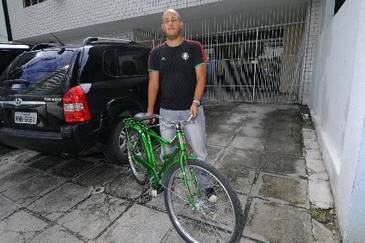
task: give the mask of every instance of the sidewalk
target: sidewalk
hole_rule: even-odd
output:
[[[240,105],[233,105],[211,106],[207,108],[208,134],[208,141],[211,157],[215,164],[231,180],[240,196],[242,205],[244,209],[246,222],[244,229],[244,236],[257,240],[267,242],[339,242],[339,238],[336,232],[336,225],[333,202],[327,175],[324,168],[315,134],[310,122],[302,121],[299,107],[295,105],[255,105],[244,104]]]
[[[321,156],[314,131],[309,122],[301,121],[299,106],[293,105],[221,104],[206,106],[207,136],[209,154],[211,162],[228,177],[239,195],[244,213],[245,223],[241,242],[340,242],[336,229],[336,219],[327,176],[321,160]],[[162,195],[148,201],[141,200],[141,195],[146,189],[135,182],[127,167],[107,164],[100,155],[77,159],[70,159],[41,155],[32,151],[18,150],[11,150],[0,148],[0,228],[1,242],[173,242],[183,242],[172,226],[167,216]]]

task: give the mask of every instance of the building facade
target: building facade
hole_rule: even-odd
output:
[[[168,8],[175,8],[182,14],[184,22],[184,36],[202,42],[210,59],[206,98],[210,100],[257,102],[298,103],[308,103],[314,54],[318,32],[320,7],[319,0],[278,0],[274,1],[236,0],[146,0],[138,1],[122,0],[93,1],[85,0],[76,1],[68,0],[38,0],[34,1],[18,0],[8,2],[13,39],[30,44],[41,42],[56,41],[52,34],[65,43],[81,43],[82,39],[88,36],[114,37],[132,39],[153,47],[163,40],[160,26],[162,12]]]
[[[4,43],[8,42],[8,36],[6,28],[5,14],[4,7],[2,1],[0,1],[0,43]]]
[[[325,163],[330,179],[335,200],[337,213],[344,242],[364,242],[365,234],[365,147],[365,67],[365,2],[361,0],[352,0],[340,1],[324,0],[323,5],[323,17],[321,22],[319,43],[314,64],[313,80],[309,105],[318,135]],[[334,15],[334,9],[338,10]]]

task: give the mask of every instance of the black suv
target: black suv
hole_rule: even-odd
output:
[[[101,147],[107,158],[114,162],[126,159],[121,123],[122,118],[145,110],[147,99],[148,76],[147,67],[149,49],[135,42],[126,40],[90,37],[85,39],[81,46],[36,46],[31,50],[17,57],[4,72],[0,78],[0,143],[19,148],[25,148],[47,153],[79,153],[93,147]]]

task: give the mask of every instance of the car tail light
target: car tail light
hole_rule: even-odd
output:
[[[67,91],[63,98],[63,109],[65,120],[67,123],[78,122],[82,122],[87,121],[91,119],[91,116],[87,100],[84,92],[80,86],[77,86]]]

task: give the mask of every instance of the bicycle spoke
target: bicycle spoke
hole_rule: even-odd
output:
[[[228,240],[234,232],[236,226],[235,222],[236,222],[235,212],[233,208],[232,202],[226,190],[214,175],[210,174],[209,171],[203,171],[201,168],[197,167],[192,168],[188,166],[187,168],[188,173],[185,174],[189,182],[189,186],[194,186],[193,195],[196,209],[194,211],[191,206],[187,207],[188,203],[187,189],[186,189],[182,179],[177,171],[172,175],[168,187],[175,190],[169,190],[170,194],[169,198],[171,207],[174,212],[176,220],[184,235],[186,235],[190,239],[192,238],[198,241],[205,241],[209,238],[211,242],[224,242]],[[218,201],[214,203],[209,202],[205,195],[201,195],[204,188],[199,180],[202,174],[208,174],[204,177],[207,178],[207,177],[218,198]],[[194,176],[199,177],[196,182],[193,181]]]

